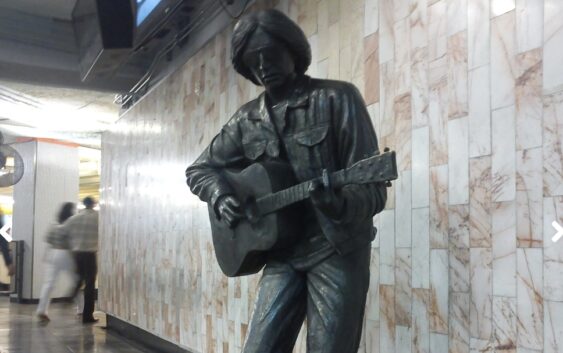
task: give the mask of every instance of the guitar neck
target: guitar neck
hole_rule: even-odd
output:
[[[256,204],[260,214],[265,215],[274,212],[291,205],[309,198],[309,189],[311,184],[315,181],[321,178],[317,178],[293,186],[288,188],[262,197],[256,200]],[[345,174],[346,170],[339,170],[341,171],[334,172],[330,174],[330,180],[334,188],[339,188],[345,185]]]

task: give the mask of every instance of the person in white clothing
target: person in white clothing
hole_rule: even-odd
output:
[[[76,282],[78,279],[75,263],[70,248],[68,236],[61,232],[62,225],[68,219],[75,214],[75,207],[74,203],[68,202],[63,204],[58,214],[57,223],[52,225],[45,239],[49,245],[45,255],[45,273],[44,282],[41,291],[39,304],[36,311],[36,314],[40,321],[45,323],[49,321],[48,313],[48,309],[51,299],[50,297],[60,273],[67,272]],[[75,302],[80,308],[81,306],[76,297]]]

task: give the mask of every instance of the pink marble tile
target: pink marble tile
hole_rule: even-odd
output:
[[[544,196],[558,196],[563,195],[563,126],[563,93],[544,96],[544,107],[543,130],[544,143],[543,148],[543,174]]]
[[[493,339],[495,350],[499,350],[503,352],[516,353],[517,347],[517,316],[516,299],[514,298],[495,296],[493,299]]]
[[[434,333],[441,333],[447,335],[448,331],[449,314],[448,307],[449,300],[448,296],[449,292],[448,257],[448,250],[437,249],[430,252],[430,307],[429,311],[430,323],[430,331]]]
[[[370,285],[369,290],[367,296],[365,312],[365,316],[366,320],[379,321],[380,316],[379,315],[379,291],[380,263],[380,254],[379,249],[372,249],[370,265]]]
[[[380,284],[391,285],[395,284],[395,210],[385,210],[380,213],[380,226],[379,230],[380,244]]]
[[[428,79],[428,51],[427,47],[419,47],[411,51],[411,79],[412,101],[412,122],[413,128],[420,127],[428,125],[429,92]]]
[[[451,119],[462,117],[468,114],[468,72],[467,59],[468,55],[467,40],[467,34],[464,30],[448,37],[447,46],[448,68],[448,88],[449,92],[448,103],[448,117]]]
[[[558,302],[546,301],[544,304],[544,321],[545,331],[544,335],[545,339],[544,344],[544,353],[559,353],[563,348],[563,302]]]
[[[411,116],[412,99],[410,94],[405,94],[396,97],[394,103],[395,129],[395,135],[397,158],[397,167],[399,171],[405,171],[412,168],[412,123]]]
[[[428,11],[427,0],[409,0],[410,11],[409,18],[410,27],[411,33],[411,49],[427,47],[428,43]]]
[[[380,352],[393,352],[395,349],[395,334],[396,330],[395,311],[395,293],[394,286],[380,285],[380,319],[381,317],[380,326]]]
[[[517,284],[518,296],[517,300],[518,328],[518,347],[541,350],[543,349],[543,290],[542,276],[543,258],[542,249],[517,249],[517,274],[518,280]]]
[[[495,203],[492,212],[492,224],[493,276],[494,280],[493,285],[493,292],[495,296],[516,297],[516,237],[515,202],[504,202],[502,203]]]
[[[423,288],[428,289],[430,285],[430,250],[429,227],[429,209],[427,208],[412,209],[412,227],[415,231],[412,241],[412,288]]]
[[[411,327],[412,314],[411,310],[412,294],[412,286],[411,282],[412,270],[412,253],[411,249],[398,248],[396,249],[395,270],[395,324],[400,326]]]
[[[516,182],[517,192],[516,198],[517,204],[517,235],[518,247],[542,247],[543,243],[543,225],[542,221],[543,215],[542,164],[542,152],[541,148],[536,148],[522,151],[517,153],[517,178]]]
[[[501,16],[495,17],[491,22],[491,98],[492,108],[496,109],[515,104],[515,82],[516,64],[515,57],[516,53],[515,22],[515,13],[512,11]]]
[[[563,2],[556,0],[544,0],[543,40],[543,60],[544,64],[543,68],[544,72],[543,81],[543,85],[544,93],[552,93],[560,90],[563,83],[563,66],[559,63],[563,62],[563,51],[560,44],[563,40],[563,25],[561,18],[563,15]]]
[[[543,43],[543,19],[544,12],[543,1],[527,0],[516,0],[516,23],[518,52],[522,52],[541,47]]]
[[[552,301],[563,301],[563,281],[560,280],[563,276],[563,251],[561,248],[561,241],[554,243],[552,239],[556,232],[552,224],[553,220],[563,226],[563,197],[548,197],[544,199],[543,211],[544,217],[544,237],[543,246],[544,246],[543,259],[544,263],[543,268],[543,277],[544,299]]]
[[[490,0],[473,0],[468,2],[468,24],[467,28],[468,32],[468,67],[470,70],[487,64],[490,62],[490,23],[489,19],[490,5]]]
[[[469,200],[469,140],[468,117],[464,117],[448,121],[448,158],[449,162],[448,171],[448,177],[450,181],[448,193],[448,201],[450,205],[468,204]]]
[[[429,207],[429,201],[430,173],[429,170],[429,152],[430,148],[429,143],[429,127],[423,127],[412,130],[412,207],[414,208]]]
[[[469,311],[470,307],[469,298],[469,293],[451,293],[449,320],[449,353],[469,353],[470,334],[469,329]]]
[[[412,316],[412,326],[411,330],[412,338],[412,353],[430,353],[430,329],[429,324],[430,290],[426,289],[413,289]]]
[[[447,0],[438,0],[431,4],[429,2],[428,13],[428,36],[429,60],[432,61],[438,59],[446,54],[447,42]]]
[[[491,113],[490,90],[490,68],[487,64],[483,66],[469,71],[469,94],[468,92],[469,107],[468,111],[469,115],[469,153],[470,157],[477,157],[491,154]]]
[[[491,249],[485,248],[472,248],[470,251],[471,272],[470,279],[471,290],[470,303],[470,325],[471,337],[486,341],[487,342],[490,340],[492,333],[492,262],[493,258]]]
[[[469,223],[470,243],[470,247],[491,247],[492,243],[491,225],[492,221],[491,216],[491,190],[492,186],[491,175],[491,158],[487,156],[483,157],[470,159],[470,164],[469,168],[470,174],[470,179],[469,183],[470,191],[469,211],[470,217]]]
[[[515,161],[516,157],[515,126],[515,116],[514,105],[509,107],[493,111],[492,122],[492,181],[493,185],[492,194],[492,198],[494,202],[511,201],[515,199],[516,190],[515,179]]]
[[[395,60],[396,93],[398,95],[410,92],[411,86],[411,72],[410,49],[410,36],[411,32],[408,17],[399,21],[394,24],[395,45],[394,62]]]
[[[467,29],[468,15],[468,0],[456,0],[454,1],[447,1],[447,35],[450,36]]]
[[[383,63],[393,59],[395,50],[394,23],[394,0],[381,0],[379,3],[379,25],[380,47],[380,63]]]
[[[379,0],[365,0],[364,5],[364,36],[368,36],[373,34],[377,32],[379,28]],[[326,6],[320,2],[318,8]]]
[[[516,121],[517,149],[519,150],[542,146],[542,115],[543,111],[542,92],[542,53],[541,49],[536,49],[519,54],[516,58],[517,65],[516,94]]]
[[[437,248],[448,249],[448,230],[449,226],[448,217],[448,184],[447,165],[434,167],[430,167],[430,204],[429,208],[430,214],[430,246],[432,249]]]
[[[430,142],[433,147],[430,151],[430,165],[434,166],[448,163],[447,126],[448,117],[447,112],[448,106],[447,102],[448,96],[447,82],[445,76],[447,66],[444,60],[439,59],[435,62],[431,62],[429,80],[430,85],[429,100],[429,112]],[[444,74],[441,78],[433,77],[433,72],[440,71],[441,73],[443,69]]]

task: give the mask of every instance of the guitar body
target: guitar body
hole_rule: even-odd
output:
[[[265,264],[268,251],[283,248],[292,244],[298,235],[300,226],[299,205],[297,204],[252,220],[243,219],[232,229],[227,224],[218,218],[214,210],[209,206],[209,214],[213,241],[218,262],[223,272],[230,277],[252,274],[261,270]],[[233,188],[235,195],[243,204],[243,211],[250,212],[254,201],[261,197],[289,187],[295,184],[295,177],[290,166],[286,164],[277,162],[269,162],[267,163],[256,163],[240,171],[229,170],[223,171],[223,176]]]

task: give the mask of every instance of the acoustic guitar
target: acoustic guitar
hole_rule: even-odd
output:
[[[242,170],[224,170],[222,175],[232,187],[237,198],[242,204],[242,209],[246,217],[230,228],[227,223],[221,220],[210,205],[209,214],[215,253],[221,269],[227,276],[232,277],[252,274],[260,271],[265,264],[268,251],[285,248],[294,243],[299,233],[300,207],[294,204],[309,198],[308,188],[315,179],[297,184],[292,169],[288,164],[276,162],[256,163]],[[331,173],[325,171],[319,179],[325,187],[340,188],[349,184],[362,184],[386,181],[389,186],[391,180],[397,179],[396,153],[387,149],[383,153],[357,162],[349,168]]]

